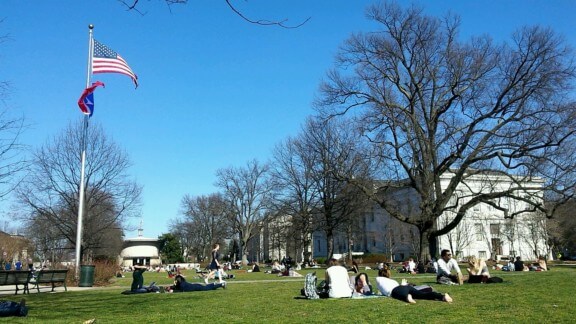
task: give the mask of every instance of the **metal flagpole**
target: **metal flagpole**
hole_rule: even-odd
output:
[[[85,196],[85,164],[86,158],[87,136],[89,118],[89,114],[84,116],[83,132],[81,142],[82,149],[81,160],[81,165],[80,184],[79,195],[78,216],[77,225],[76,248],[75,277],[77,281],[79,278],[79,274],[81,254],[83,219],[84,204]],[[90,23],[89,28],[89,49],[87,73],[86,88],[90,87],[91,70],[93,51],[93,30],[94,26]]]

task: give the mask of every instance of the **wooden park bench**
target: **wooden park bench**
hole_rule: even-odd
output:
[[[32,272],[30,271],[6,270],[8,271],[1,270],[0,273],[0,286],[15,285],[15,293],[17,296],[19,289],[18,285],[23,285],[23,293],[25,294],[29,293],[29,284],[32,277]]]
[[[68,269],[64,269],[62,270],[41,270],[36,272],[34,278],[30,279],[30,283],[34,285],[33,290],[35,287],[39,293],[40,291],[40,284],[51,284],[53,293],[56,284],[61,283],[67,292],[66,280]]]

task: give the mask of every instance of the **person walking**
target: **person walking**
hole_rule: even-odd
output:
[[[205,283],[208,284],[209,279],[215,278],[215,277],[218,272],[219,283],[221,284],[223,283],[222,276],[219,271],[221,267],[221,266],[218,260],[219,258],[219,244],[215,243],[212,250],[211,255],[211,261],[209,266],[210,272],[204,279]]]

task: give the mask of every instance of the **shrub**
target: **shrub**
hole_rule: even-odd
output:
[[[389,255],[383,254],[366,254],[364,255],[363,256],[363,263],[367,265],[379,263],[377,262],[388,262],[390,259]]]
[[[96,286],[100,286],[109,284],[110,280],[115,277],[115,275],[119,268],[119,266],[116,262],[110,261],[98,261],[94,263],[95,267],[95,276],[94,283]]]

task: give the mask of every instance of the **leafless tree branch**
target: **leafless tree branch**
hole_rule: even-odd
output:
[[[306,18],[305,20],[295,25],[287,25],[288,19],[278,20],[273,20],[261,19],[255,20],[250,18],[245,15],[232,4],[229,0],[225,0],[229,8],[236,14],[244,20],[250,23],[259,25],[268,26],[277,26],[288,29],[292,29],[301,27],[309,21],[311,17]],[[129,10],[135,11],[143,15],[144,13],[138,9],[138,7],[140,0],[132,0],[128,1],[122,0],[117,0],[121,3]],[[189,0],[164,0],[170,9],[171,5],[179,4],[186,4]]]
[[[255,20],[251,19],[246,16],[235,7],[231,4],[230,0],[225,0],[230,9],[239,16],[246,21],[250,23],[255,24],[267,26],[274,25],[284,28],[291,29],[298,28],[307,23],[311,18],[311,17],[306,18],[305,20],[300,23],[296,25],[290,26],[285,23],[289,20],[285,19],[276,21],[264,20]]]

